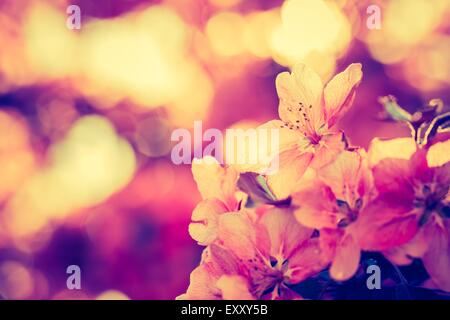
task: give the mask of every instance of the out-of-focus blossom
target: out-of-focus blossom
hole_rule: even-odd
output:
[[[291,73],[285,72],[279,74],[276,80],[277,93],[280,99],[278,112],[281,120],[272,120],[261,126],[263,127],[280,129],[279,170],[274,174],[268,176],[268,182],[275,195],[280,198],[287,197],[294,189],[302,175],[309,165],[315,168],[320,167],[332,161],[335,156],[346,147],[346,141],[343,133],[333,128],[337,121],[352,105],[355,95],[355,91],[362,78],[361,64],[351,64],[342,72],[338,74],[324,87],[320,78],[313,70],[303,64],[297,64]]]
[[[449,220],[450,200],[449,188],[450,184],[450,162],[446,162],[438,166],[430,167],[427,160],[428,146],[415,150],[409,159],[387,158],[381,160],[374,166],[373,171],[376,187],[379,193],[378,197],[362,211],[360,221],[361,245],[362,249],[386,251],[386,255],[399,264],[405,264],[411,262],[412,257],[421,258],[432,280],[443,290],[450,290],[450,279],[447,274],[450,267],[450,224]],[[448,154],[442,153],[442,158],[448,158]],[[387,142],[386,148],[394,144]],[[408,143],[406,139],[402,142]]]
[[[321,69],[321,74],[329,75],[334,69],[336,57],[344,52],[351,40],[351,27],[346,17],[336,3],[329,1],[290,0],[284,1],[281,7],[281,22],[273,31],[271,41],[273,48],[273,58],[280,64],[291,66],[300,61],[304,61],[313,62],[314,66]],[[319,55],[323,59],[315,59],[310,57]],[[331,60],[331,64],[326,62]]]
[[[357,234],[359,214],[374,196],[373,181],[368,165],[366,154],[362,149],[354,151],[344,151],[337,157],[335,161],[319,170],[317,179],[304,186],[292,196],[296,217],[303,225],[320,230],[320,240],[322,248],[332,261],[330,273],[333,278],[340,281],[349,279],[357,270],[359,263],[361,250]]]
[[[21,186],[30,174],[32,174],[36,166],[36,160],[30,146],[30,139],[28,131],[23,119],[12,113],[0,111],[0,203],[10,196],[14,194],[17,189]]]
[[[123,293],[119,291],[115,290],[107,290],[96,297],[96,300],[129,300],[129,297],[127,296]]]
[[[411,1],[405,0],[393,0],[380,4],[382,15],[381,29],[375,30],[367,30],[361,27],[361,32],[365,34],[363,38],[373,58],[390,67],[389,77],[404,81],[422,92],[433,92],[444,89],[449,84],[449,63],[447,58],[450,48],[450,41],[448,34],[450,3],[445,0],[428,1],[424,0]]]
[[[49,283],[45,276],[38,270],[30,266],[28,266],[20,262],[12,260],[5,261],[2,261],[0,265],[0,295],[4,296],[7,299],[28,299],[32,297],[41,298],[45,297],[49,291]]]
[[[155,5],[139,11],[129,13],[113,20],[100,20],[90,21],[85,27],[79,43],[84,59],[80,61],[80,70],[85,81],[78,81],[76,86],[98,106],[102,108],[114,107],[117,103],[126,98],[130,99],[142,109],[150,109],[165,105],[172,121],[187,127],[196,119],[203,118],[208,108],[213,95],[213,89],[209,78],[203,69],[189,53],[188,40],[192,30],[175,11],[164,5]],[[202,89],[193,94],[197,87]]]
[[[376,32],[368,32],[366,40],[369,49],[374,58],[386,64],[391,64],[400,62],[409,55],[415,46],[419,45],[438,28],[441,22],[445,17],[448,10],[448,2],[444,0],[437,0],[433,2],[422,0],[418,0],[413,2],[406,0],[395,0],[386,3],[384,7],[382,28]]]
[[[63,140],[52,147],[49,153],[49,166],[29,178],[18,191],[8,204],[5,218],[7,227],[18,237],[32,234],[44,227],[53,219],[63,218],[81,208],[97,204],[104,200],[129,182],[135,170],[135,158],[133,150],[127,141],[117,135],[114,128],[109,121],[102,117],[96,116],[88,116],[80,119],[76,122]]]
[[[300,282],[322,270],[327,264],[320,250],[318,239],[313,237],[313,230],[302,226],[296,221],[291,211],[286,209],[269,208],[258,215],[254,216],[240,213],[227,213],[220,218],[218,237],[220,241],[207,247],[204,251],[200,265],[192,272],[190,285],[186,293],[179,297],[185,299],[288,299],[301,298],[298,294],[291,290],[289,286]]]
[[[0,39],[9,48],[0,53],[0,73],[6,78],[1,80],[0,91],[15,85],[29,85],[45,83],[52,81],[67,84],[67,88],[72,89],[89,100],[96,109],[114,108],[124,100],[133,102],[141,112],[164,106],[172,122],[188,126],[196,119],[204,117],[210,105],[214,92],[210,77],[190,51],[189,40],[195,28],[187,24],[173,9],[166,5],[141,6],[138,10],[125,13],[113,19],[95,19],[88,16],[87,7],[83,6],[83,21],[81,30],[71,30],[66,27],[66,7],[63,0],[59,4],[34,1],[6,6],[6,17],[0,12],[0,20],[6,27],[0,31]],[[190,94],[198,87],[203,88],[194,95]]]

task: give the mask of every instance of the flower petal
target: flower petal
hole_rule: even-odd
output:
[[[293,126],[299,126],[299,130],[306,133],[311,133],[319,128],[323,123],[323,111],[321,102],[322,98],[323,86],[320,77],[310,68],[303,64],[295,65],[291,74],[284,72],[278,75],[276,81],[277,92],[280,99],[279,112],[280,119]]]
[[[342,72],[333,77],[329,83],[325,86],[324,93],[326,120],[329,127],[333,126],[340,116],[341,116],[346,112],[353,102],[355,94],[355,90],[361,81],[362,77],[362,65],[358,63],[354,64],[351,64]]]
[[[314,158],[310,166],[315,169],[319,169],[335,160],[339,153],[346,149],[347,143],[345,136],[342,132],[334,132],[327,134],[323,135],[318,145],[316,145],[315,150]]]
[[[247,280],[243,277],[235,275],[225,275],[220,278],[217,282],[217,287],[221,290],[222,294],[222,298],[225,300],[253,300],[255,299],[249,291],[248,284]]]
[[[188,288],[185,294],[179,296],[177,299],[188,300],[215,300],[221,298],[221,292],[215,285],[218,278],[216,274],[210,271],[211,266],[207,264],[202,264],[192,271],[190,277],[190,283]]]
[[[337,157],[335,161],[319,170],[319,176],[332,190],[336,198],[346,201],[350,206],[354,207],[356,201],[371,191],[373,183],[371,175],[368,175],[369,170],[364,151],[359,149],[354,151],[342,151]]]
[[[277,171],[272,174],[267,176],[267,183],[277,199],[283,199],[289,196],[299,184],[300,180],[311,161],[313,154],[308,152],[303,152],[296,147],[282,152],[279,156],[279,166]]]
[[[403,266],[410,265],[413,261],[414,258],[410,256],[403,246],[397,246],[399,247],[394,247],[390,249],[383,252],[383,255],[391,262],[397,265]]]
[[[246,144],[244,152],[256,152],[258,156],[257,161],[250,161],[251,157],[246,156],[247,161],[244,163],[236,163],[231,165],[239,172],[254,172],[264,174],[272,168],[275,170],[278,165],[276,162],[279,154],[284,151],[292,148],[305,138],[297,131],[286,128],[281,120],[272,120],[263,124],[256,129],[258,133],[257,149],[254,150],[255,145]],[[276,129],[276,134],[271,132]]]
[[[433,168],[434,172],[434,178],[436,182],[437,183],[444,188],[450,185],[450,162],[448,162],[443,165],[438,167]]]
[[[322,254],[318,238],[311,238],[301,242],[292,253],[288,260],[288,266],[291,273],[289,279],[289,284],[294,284],[302,281],[313,275],[314,275],[321,271],[326,267],[329,262],[326,256]]]
[[[370,144],[368,153],[369,163],[371,167],[375,166],[377,164],[382,160],[387,158],[402,159],[408,160],[413,155],[417,148],[416,142],[411,138],[399,138],[388,140],[383,140],[376,138],[372,140]]]
[[[254,226],[248,217],[241,213],[228,213],[221,216],[219,222],[219,228],[218,232],[219,238],[223,244],[224,247],[234,253],[238,258],[245,259],[250,259],[255,257],[256,253],[256,234]]]
[[[429,244],[432,239],[430,239],[429,232],[424,231],[429,228],[429,223],[425,227],[420,229],[412,240],[403,245],[394,247],[382,253],[391,261],[396,264],[401,265],[407,265],[411,263],[414,258],[421,258],[428,249]]]
[[[354,232],[362,249],[367,250],[376,250],[383,251],[406,243],[412,239],[418,232],[418,224],[417,215],[412,210],[412,203],[402,203],[400,198],[396,195],[384,194],[369,204],[360,212],[359,216],[354,225]]]
[[[343,281],[347,280],[353,276],[357,270],[359,265],[360,257],[360,248],[355,240],[351,234],[345,234],[340,240],[337,245],[334,259],[330,268],[330,274],[332,278],[338,281]]]
[[[208,199],[202,201],[197,205],[192,214],[192,222],[189,226],[189,233],[193,239],[197,241],[201,245],[207,245],[213,242],[217,238],[218,220],[220,215],[228,211],[227,207],[220,200],[214,199]]]
[[[269,254],[274,257],[279,257],[288,258],[296,247],[304,241],[308,240],[311,237],[313,230],[300,225],[295,218],[290,210],[274,208],[263,215],[258,223],[267,231],[270,242],[270,250]]]
[[[275,129],[279,130],[279,152],[289,149],[292,145],[298,143],[302,136],[299,132],[283,127],[284,123],[279,120],[272,120],[263,124],[256,129],[260,129],[275,130]]]
[[[225,168],[220,165],[215,158],[209,156],[202,159],[194,159],[192,166],[192,171],[194,179],[196,182],[203,199],[209,199],[214,198],[219,199],[223,202],[228,205],[231,211],[236,204],[234,198],[234,194],[236,190],[236,185],[238,177],[238,173],[233,168],[229,167]]]
[[[239,274],[241,271],[241,267],[237,259],[234,254],[225,248],[216,244],[212,244],[204,250],[204,253],[202,257],[202,263],[209,264],[216,275],[220,276],[224,274]]]
[[[322,254],[324,255],[324,257],[330,261],[332,261],[335,255],[338,242],[344,234],[345,230],[341,228],[335,229],[337,228],[324,228],[320,230],[319,242]]]
[[[450,138],[449,140],[443,141],[438,142],[430,146],[429,148],[426,156],[429,168],[430,167],[436,167],[441,166],[449,162],[450,162],[450,152],[447,150],[450,150]]]
[[[312,181],[302,186],[297,192],[292,195],[292,202],[295,208],[295,216],[300,223],[307,227],[320,229],[328,227],[329,228],[335,228],[337,223],[337,219],[334,206],[333,205],[336,201],[336,199],[331,191],[331,189],[322,182],[315,180],[317,181]]]
[[[450,278],[449,274],[450,266],[450,221],[445,221],[446,223],[442,226],[435,224],[428,231],[432,238],[428,250],[423,257],[423,261],[426,269],[434,283],[441,289],[450,292]]]
[[[398,159],[384,159],[377,164],[373,169],[374,180],[377,189],[380,193],[396,193],[400,198],[397,200],[404,202],[412,202],[414,198],[414,191],[411,182],[410,162],[408,160]]]
[[[435,172],[435,168],[429,168],[426,157],[426,150],[422,148],[416,151],[411,157],[409,161],[410,163],[410,175],[423,183],[429,183],[433,181],[434,176]]]

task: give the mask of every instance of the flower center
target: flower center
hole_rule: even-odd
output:
[[[316,133],[317,132],[312,132],[314,133],[312,134],[308,137],[310,141],[310,143],[314,145],[318,145],[320,143],[322,136]]]
[[[435,183],[430,183],[428,184],[422,184],[415,188],[415,193],[414,206],[417,208],[421,208],[421,214],[419,220],[419,225],[422,226],[434,215],[436,215],[442,218],[450,218],[450,208],[449,204],[445,201],[447,195],[449,191],[449,187],[440,187]]]
[[[338,209],[338,224],[337,222],[338,227],[343,228],[347,227],[349,225],[354,222],[357,218],[360,210],[362,206],[362,199],[358,198],[355,202],[353,209],[346,201],[338,199],[336,201]]]
[[[286,110],[289,114],[289,119],[282,119],[285,120],[281,128],[287,128],[291,130],[297,130],[303,133],[304,136],[308,138],[311,142],[311,144],[318,144],[320,140],[321,136],[317,131],[315,127],[315,123],[313,115],[313,106],[310,104],[306,105],[299,101],[298,105],[294,105],[288,106]]]
[[[288,260],[278,259],[274,257],[270,256],[268,261],[258,266],[253,266],[251,273],[252,280],[253,284],[252,292],[255,296],[259,298],[271,293],[281,284],[286,280],[285,274],[287,270],[288,264]],[[251,259],[253,261],[257,261],[255,260]]]

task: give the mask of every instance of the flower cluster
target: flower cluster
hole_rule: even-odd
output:
[[[382,98],[387,118],[408,124],[412,133],[412,138],[400,138],[386,141],[375,138],[367,150],[351,145],[343,132],[333,127],[353,103],[356,89],[362,78],[361,64],[352,64],[338,74],[324,87],[319,76],[305,65],[296,65],[291,73],[283,72],[277,76],[276,85],[279,98],[279,120],[273,120],[261,126],[280,129],[279,171],[267,176],[258,174],[258,168],[250,168],[220,165],[212,158],[196,159],[192,167],[193,175],[203,199],[194,210],[189,230],[192,238],[205,247],[199,266],[191,273],[189,289],[179,299],[298,299],[303,297],[294,289],[296,285],[326,270],[331,279],[338,282],[351,279],[360,267],[362,252],[378,252],[395,265],[406,265],[417,259],[421,260],[433,287],[450,292],[450,141],[448,133],[448,113],[444,113],[441,102],[431,103],[426,109],[410,114],[398,105],[392,97]]]

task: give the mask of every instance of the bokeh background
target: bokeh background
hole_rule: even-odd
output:
[[[353,108],[340,123],[353,144],[366,147],[373,136],[389,138],[409,135],[405,128],[377,120],[379,96],[394,94],[405,109],[414,110],[426,104],[430,98],[440,97],[448,104],[450,97],[450,4],[449,0],[198,0],[194,1],[176,0],[146,1],[142,0],[0,0],[0,294],[9,299],[100,299],[104,298],[173,299],[187,288],[190,272],[199,261],[201,250],[189,236],[187,230],[191,211],[200,199],[188,165],[175,166],[170,159],[170,133],[176,128],[192,129],[194,120],[202,120],[204,128],[215,127],[223,130],[232,126],[253,126],[276,117],[278,103],[274,83],[277,74],[301,60],[312,66],[325,81],[352,62],[362,62],[364,77]],[[71,30],[66,27],[66,7],[71,4],[79,5],[82,15],[81,30]],[[68,290],[66,268],[74,263],[82,269],[82,290]],[[367,29],[368,6],[375,4],[381,8],[381,29]]]

